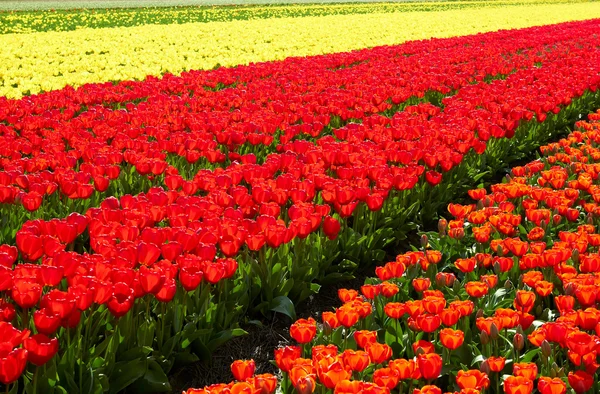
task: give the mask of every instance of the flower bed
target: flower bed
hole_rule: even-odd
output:
[[[298,320],[290,327],[290,335],[299,344],[275,350],[275,360],[283,375],[280,387],[283,393],[296,391],[303,393],[332,390],[336,393],[388,393],[393,390],[423,394],[449,392],[472,393],[486,392],[523,393],[565,393],[568,387],[575,393],[596,392],[598,388],[597,361],[600,330],[600,312],[597,308],[600,236],[597,232],[598,216],[598,144],[600,140],[600,114],[599,110],[566,138],[541,148],[542,158],[515,168],[503,183],[492,185],[489,193],[484,189],[470,189],[471,205],[448,204],[452,220],[440,219],[439,232],[423,233],[421,246],[376,269],[377,278],[369,279],[359,290],[343,289],[338,292],[343,306],[322,313],[322,323],[309,319]],[[259,392],[261,387],[247,383],[210,386],[200,390],[192,389],[186,393]],[[238,370],[234,375],[239,382],[252,378],[254,369]],[[232,367],[252,364],[237,361]]]
[[[466,37],[410,43],[401,46],[210,72],[199,72],[143,82],[125,82],[113,87],[95,85],[2,102],[2,157],[3,239],[11,242],[0,247],[0,290],[5,292],[1,315],[7,335],[7,363],[16,367],[0,379],[5,384],[16,381],[31,392],[135,391],[168,392],[166,374],[175,366],[209,357],[225,341],[245,333],[236,326],[248,314],[278,312],[293,316],[293,301],[301,301],[318,290],[320,283],[343,278],[359,266],[383,260],[386,250],[420,222],[430,220],[447,201],[546,141],[589,109],[600,106],[600,58],[597,20]],[[281,91],[276,101],[263,100],[243,89],[255,89]],[[411,84],[397,90],[399,72],[411,77]],[[434,78],[427,75],[434,68],[447,73]],[[38,333],[27,341],[31,329]]]
[[[88,83],[129,80],[199,69],[211,69],[221,66],[233,67],[242,64],[283,59],[292,56],[303,56],[354,50],[368,47],[397,44],[410,40],[456,36],[510,28],[519,28],[600,17],[600,6],[594,2],[558,4],[532,3],[498,6],[482,1],[477,8],[467,1],[464,8],[437,12],[398,12],[240,20],[225,22],[194,23],[106,28],[102,29],[84,28],[73,31],[0,35],[0,96],[15,98],[70,86],[81,86]]]

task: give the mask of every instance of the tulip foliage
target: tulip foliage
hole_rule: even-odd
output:
[[[290,328],[290,336],[298,344],[275,349],[275,361],[283,376],[280,386],[283,393],[333,392],[338,393],[496,393],[515,394],[596,393],[599,389],[600,316],[598,287],[600,267],[599,203],[600,115],[600,110],[578,125],[579,129],[560,141],[541,147],[542,157],[523,166],[514,167],[502,183],[492,185],[489,192],[484,188],[468,190],[472,203],[447,205],[451,220],[440,219],[438,232],[423,233],[420,246],[375,269],[378,277],[370,279],[358,290],[341,289],[338,293],[342,306],[323,313],[320,323],[311,318],[298,320]],[[188,393],[211,394],[233,392],[236,383],[189,390]],[[240,377],[234,374],[237,380],[248,379],[251,375]]]
[[[600,105],[600,21],[588,21],[446,39],[431,40],[346,53],[155,78],[139,82],[87,85],[14,100],[0,99],[0,208],[2,215],[0,258],[0,320],[12,338],[2,350],[0,382],[26,392],[118,392],[125,388],[141,392],[169,391],[166,374],[177,365],[207,359],[226,340],[245,333],[236,324],[248,314],[279,312],[294,316],[293,304],[317,292],[320,284],[350,276],[356,267],[381,260],[419,222],[431,220],[448,201],[562,131],[583,113]],[[495,306],[510,293],[491,293],[499,277],[469,274],[484,263],[508,272],[517,265],[507,256],[468,256],[471,249],[461,242],[471,229],[459,221],[476,211],[471,207],[450,205],[455,216],[444,239],[456,255],[456,269],[472,276],[463,290],[481,301],[448,309],[437,293],[428,293],[435,269],[448,250],[427,250],[405,256],[389,268],[395,278],[418,275],[418,265],[429,275],[413,279],[415,291],[432,296],[425,308],[405,286],[368,284],[362,291],[372,302],[351,294],[333,317],[343,326],[328,339],[342,338],[352,352],[351,326],[376,324],[397,342],[368,344],[375,337],[365,334],[364,352],[346,356],[356,368],[385,362],[404,350],[421,358],[424,379],[434,381],[441,357],[405,348],[406,340],[434,340],[444,318],[468,321],[469,309]],[[486,242],[495,229],[512,237],[519,227],[515,214],[493,215],[488,226],[473,226],[473,236]],[[328,389],[348,373],[349,361],[325,359],[309,363]],[[449,352],[465,361],[461,343],[476,344],[468,332],[451,323],[441,336]],[[314,320],[296,323],[293,336],[304,344],[303,358],[317,331]],[[518,296],[520,319],[538,299],[525,289]],[[377,387],[393,384],[396,368],[389,366],[377,371]],[[250,381],[245,377],[237,389],[260,388],[267,378]],[[487,358],[500,342],[497,336],[485,350]],[[525,248],[515,240],[500,250]],[[302,390],[316,387],[305,374]],[[398,303],[384,305],[380,291]],[[281,360],[299,351],[295,348],[281,352]],[[552,294],[550,279],[539,290]],[[567,195],[559,196],[551,204],[561,205]],[[503,370],[501,358],[489,367]],[[462,289],[453,290],[447,297],[460,297]],[[563,214],[576,220],[574,207]],[[489,315],[479,325],[492,327]],[[553,177],[545,183],[562,187]],[[390,326],[387,313],[398,316]],[[401,319],[409,309],[413,320]]]

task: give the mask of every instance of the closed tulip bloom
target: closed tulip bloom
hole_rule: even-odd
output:
[[[61,320],[60,316],[55,314],[47,308],[42,308],[37,310],[33,314],[33,320],[36,328],[38,332],[43,334],[50,335],[54,334],[60,326]]]
[[[57,352],[59,347],[57,338],[49,338],[43,334],[37,334],[24,340],[24,347],[28,352],[28,361],[37,366],[41,366],[47,363]]]
[[[343,326],[347,328],[351,327],[358,322],[360,316],[356,308],[352,305],[348,304],[344,304],[336,310],[336,315],[339,321]]]
[[[367,344],[365,349],[368,353],[370,358],[373,363],[378,364],[382,363],[390,359],[393,353],[391,347],[386,344],[382,344],[377,342]]]
[[[9,343],[4,342],[0,344],[0,382],[6,385],[8,385],[18,380],[21,376],[27,363],[28,355],[28,351],[23,348],[18,348],[14,349]]]
[[[444,325],[449,327],[454,325],[457,324],[457,323],[461,316],[460,312],[458,310],[450,308],[446,308],[440,313],[440,317]]]
[[[594,376],[585,371],[579,370],[574,372],[573,371],[569,372],[568,377],[569,384],[577,394],[585,393],[590,390],[594,383]]]
[[[132,307],[135,301],[133,289],[123,282],[120,282],[114,285],[113,292],[106,305],[110,312],[117,318],[122,316],[126,314]]]
[[[349,366],[352,370],[357,372],[361,372],[370,364],[370,360],[369,355],[367,352],[359,350],[355,351],[350,349],[346,349],[342,354],[343,360],[345,365]]]
[[[231,365],[231,370],[233,375],[236,380],[240,381],[244,381],[249,378],[253,376],[256,368],[254,360],[238,360],[234,361]]]
[[[529,380],[521,376],[508,376],[504,381],[504,394],[530,394],[533,390],[534,385],[532,380]]]
[[[427,380],[431,380],[435,379],[440,375],[442,366],[442,360],[441,356],[435,353],[426,353],[428,354],[423,354],[417,357],[417,363],[420,371],[423,378]]]
[[[522,290],[518,290],[515,295],[514,306],[517,310],[524,312],[530,312],[534,305],[536,298],[535,293],[528,291]]]
[[[323,231],[327,238],[331,240],[332,240],[336,239],[340,231],[341,227],[340,222],[336,219],[330,216],[326,216],[323,223]]]
[[[505,365],[505,361],[506,361],[504,357],[498,357],[492,356],[487,359],[491,372],[501,372]]]
[[[426,312],[437,315],[441,313],[441,311],[445,308],[446,304],[446,300],[441,297],[430,296],[426,297],[422,300],[423,302],[423,306]]]
[[[429,278],[415,278],[417,279],[413,279],[412,284],[416,292],[422,292],[427,289],[429,288],[431,283]]]

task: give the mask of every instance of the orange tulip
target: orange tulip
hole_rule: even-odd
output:
[[[338,296],[341,301],[345,303],[348,302],[352,301],[357,298],[359,297],[359,292],[353,289],[339,289],[338,292]]]
[[[253,394],[257,393],[257,391],[253,386],[248,383],[244,382],[238,382],[234,384],[230,388],[229,392],[232,394]]]
[[[435,346],[431,342],[424,340],[420,340],[412,344],[414,354],[418,354],[418,349],[421,349],[423,353],[435,353]]]
[[[413,378],[415,371],[417,368],[416,362],[413,360],[400,359],[396,359],[389,362],[389,367],[398,371],[400,380],[404,380]]]
[[[446,301],[443,297],[427,296],[422,301],[425,311],[431,314],[440,314],[446,305]]]
[[[329,389],[333,389],[339,381],[351,379],[350,378],[352,374],[349,368],[344,366],[340,359],[335,359],[331,360],[327,359],[322,359],[319,363],[317,367],[317,375],[322,384]]]
[[[361,286],[361,292],[366,298],[371,300],[373,299],[380,294],[381,290],[381,286],[379,285],[365,285]]]
[[[312,318],[307,319],[300,319],[291,325],[290,330],[290,336],[294,339],[299,343],[304,344],[309,342],[313,339],[316,334],[316,321]]]
[[[345,365],[349,366],[352,370],[358,372],[362,372],[370,363],[369,353],[359,350],[355,351],[350,349],[348,349],[343,352],[342,356]]]
[[[356,331],[354,334],[354,338],[356,342],[359,347],[365,349],[369,343],[373,343],[377,341],[377,332],[375,331],[361,330],[360,331]]]
[[[489,377],[485,373],[478,370],[471,370],[465,371],[461,370],[457,372],[456,381],[458,385],[461,389],[476,389],[480,390],[488,387],[490,383]]]
[[[443,346],[451,350],[455,350],[463,344],[464,340],[464,335],[463,331],[459,330],[454,330],[450,328],[445,328],[440,331],[440,339]]]
[[[562,295],[554,297],[555,303],[558,309],[561,314],[567,311],[572,310],[573,310],[575,303],[575,298],[569,295]]]
[[[537,364],[529,362],[531,363],[515,363],[513,366],[513,375],[522,377],[528,380],[532,381],[536,379],[538,372]]]
[[[297,346],[287,346],[283,348],[279,348],[275,350],[275,360],[278,368],[285,372],[288,372],[291,366],[293,361],[301,356],[301,348]]]
[[[472,282],[467,282],[465,285],[465,289],[468,295],[472,297],[478,298],[482,297],[488,293],[489,289],[486,283],[478,281],[470,281]]]
[[[450,309],[451,308],[459,311],[461,315],[461,317],[465,317],[471,315],[473,312],[474,308],[474,304],[472,301],[468,300],[460,300],[458,301],[454,301],[449,304]]]
[[[518,310],[526,313],[530,312],[534,305],[536,298],[535,293],[529,291],[521,290],[516,291],[515,299],[513,305]]]
[[[559,378],[540,377],[538,384],[538,389],[541,394],[565,394],[567,389],[566,384]]]
[[[395,295],[399,292],[399,288],[396,284],[388,282],[383,282],[381,285],[381,294],[387,298],[393,297]]]
[[[360,316],[356,308],[352,305],[348,304],[344,304],[336,310],[336,316],[338,320],[344,327],[348,328],[352,326],[358,322]]]
[[[364,382],[358,381],[342,380],[337,383],[334,390],[334,394],[358,394],[363,390],[363,386]]]
[[[593,337],[589,334],[582,331],[575,331],[570,333],[566,337],[566,344],[569,349],[575,353],[581,356],[593,352],[597,348],[598,344],[598,339]]]
[[[378,364],[382,363],[390,359],[393,353],[391,347],[386,344],[382,344],[377,342],[367,344],[366,348],[365,348],[368,353],[370,358],[373,363]]]
[[[504,357],[500,357],[490,356],[487,360],[489,366],[491,371],[494,372],[501,372],[505,365],[505,359]]]
[[[399,373],[397,370],[390,368],[381,368],[373,371],[373,382],[379,386],[389,388],[387,389],[392,390],[398,385],[399,379]]]
[[[253,377],[247,380],[247,382],[252,384],[261,394],[271,394],[275,392],[278,382],[277,377],[271,374],[260,374]]]
[[[498,281],[498,279],[497,275],[492,274],[490,275],[483,275],[480,277],[481,281],[485,283],[488,287],[488,289],[492,289],[493,288],[497,285]]]
[[[312,353],[312,360],[316,362],[325,357],[335,357],[338,352],[337,346],[333,344],[327,345],[319,345],[313,346],[311,351]]]
[[[413,279],[412,284],[414,289],[418,292],[423,292],[423,291],[428,289],[429,288],[431,283],[429,278],[415,278],[417,279]]]
[[[303,379],[307,376],[316,376],[316,369],[313,364],[312,360],[299,358],[294,361],[292,366],[289,371],[290,380],[295,386],[298,381]]]
[[[537,294],[543,297],[547,296],[552,293],[553,289],[553,283],[546,281],[540,281],[535,284],[535,289]]]
[[[299,394],[312,394],[315,390],[317,383],[316,385],[315,376],[313,375],[307,375],[304,377],[299,379],[294,385]]]
[[[411,394],[442,394],[442,390],[438,387],[434,385],[426,385],[419,389],[415,389],[415,391]]]
[[[440,315],[440,319],[441,317],[442,323],[446,326],[454,326],[458,321],[461,316],[459,311],[455,309],[448,308],[441,311]]]
[[[504,390],[505,394],[530,394],[533,389],[533,381],[527,379],[521,376],[508,376],[504,381]]]
[[[233,375],[236,380],[240,381],[244,381],[249,378],[253,376],[256,368],[254,360],[235,360],[231,365],[231,370]]]
[[[406,310],[405,306],[403,303],[395,302],[390,302],[385,305],[384,310],[387,316],[391,317],[389,318],[397,319],[401,318],[404,314]]]
[[[416,317],[416,321],[421,330],[428,333],[434,332],[441,324],[441,319],[439,315],[433,314],[429,314],[425,313]]]
[[[322,318],[323,324],[328,324],[331,329],[335,329],[340,326],[340,324],[335,313],[333,312],[327,311],[322,313]]]
[[[473,271],[475,269],[477,261],[474,257],[470,257],[472,258],[465,258],[457,259],[454,264],[454,266],[462,272],[465,273],[469,273]]]

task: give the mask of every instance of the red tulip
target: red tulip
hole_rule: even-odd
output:
[[[58,340],[55,338],[49,338],[43,334],[37,334],[24,340],[24,347],[28,352],[28,359],[33,365],[40,366],[45,364],[58,352]]]

